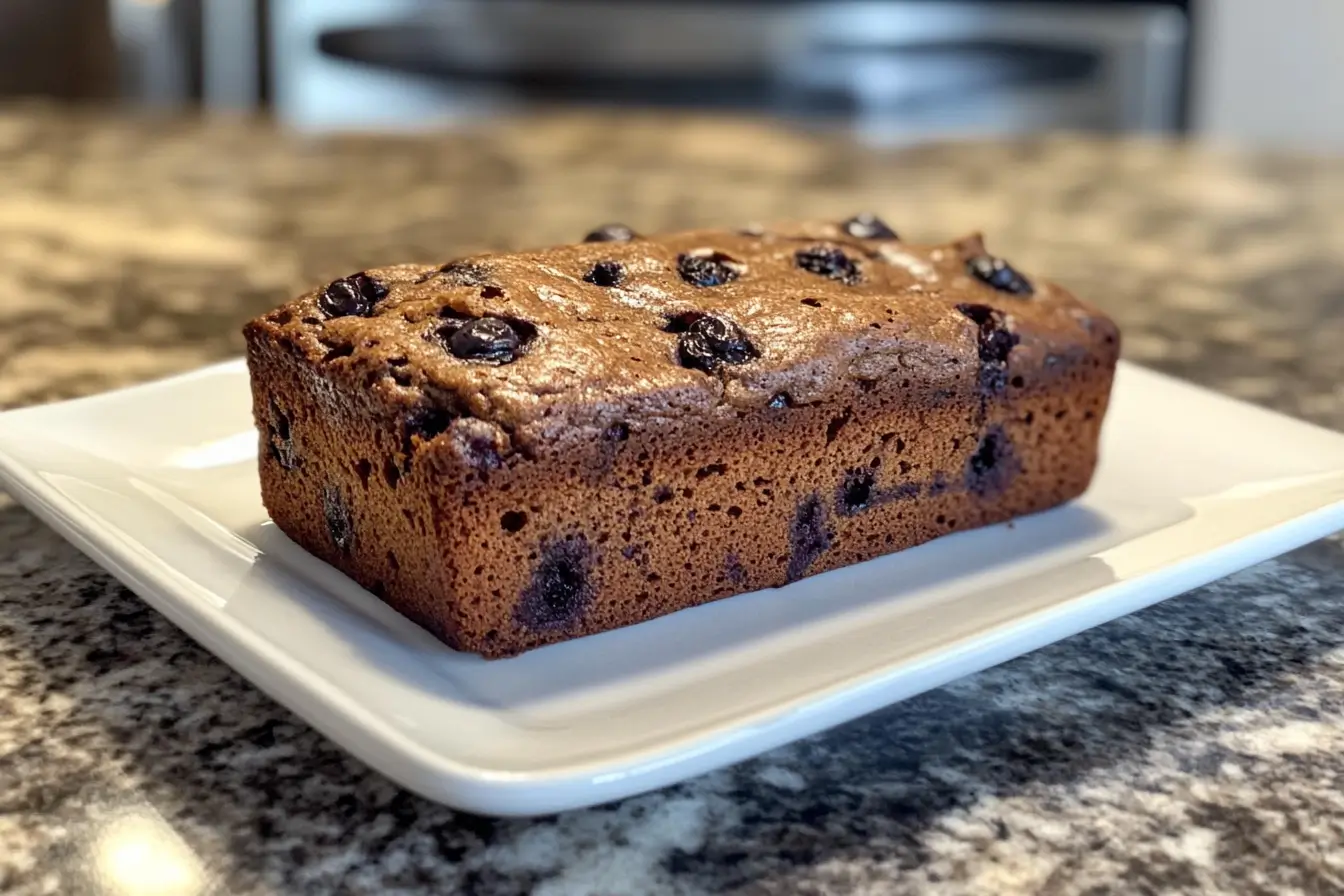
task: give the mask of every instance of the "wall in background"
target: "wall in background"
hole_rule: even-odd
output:
[[[1238,142],[1320,150],[1344,150],[1344,0],[1199,0],[1195,7],[1197,34],[1191,118],[1195,133]]]

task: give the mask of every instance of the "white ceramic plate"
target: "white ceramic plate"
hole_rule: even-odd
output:
[[[602,802],[664,785],[759,753],[1120,616],[1344,527],[1344,437],[1124,364],[1119,372],[1098,475],[1088,495],[1074,504],[1007,525],[950,536],[925,546],[774,590],[744,595],[637,626],[491,663],[449,650],[335,571],[302,552],[269,523],[260,501],[245,367],[235,361],[134,389],[0,415],[0,485],[212,652],[372,767],[429,798],[490,815],[535,814]]]

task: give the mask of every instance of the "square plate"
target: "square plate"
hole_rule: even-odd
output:
[[[1090,492],[1073,504],[1005,525],[948,536],[924,546],[772,590],[743,595],[643,624],[493,662],[454,652],[279,534],[260,503],[246,369],[239,360],[128,390],[0,415],[0,485],[187,633],[365,763],[431,799],[490,815],[528,815],[593,804],[666,785],[786,743],[1164,599],[1344,527],[1344,437],[1124,364],[1118,373],[1099,469]]]

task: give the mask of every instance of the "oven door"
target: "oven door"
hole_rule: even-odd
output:
[[[1186,36],[1185,15],[1176,7],[1139,4],[866,1],[858,2],[773,2],[754,0],[269,0],[269,69],[273,107],[281,120],[304,127],[420,127],[537,104],[571,103],[730,109],[853,126],[872,136],[899,138],[948,133],[1008,133],[1047,129],[1154,131],[1175,129],[1180,121]]]

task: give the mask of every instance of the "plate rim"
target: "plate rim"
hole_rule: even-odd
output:
[[[270,697],[370,767],[423,796],[463,809],[495,816],[532,816],[601,803],[657,789],[734,763],[819,732],[1162,601],[1332,533],[1344,525],[1344,500],[1327,502],[1307,512],[1141,574],[1101,585],[940,650],[890,660],[875,668],[693,733],[629,752],[619,760],[596,759],[528,771],[495,770],[434,750],[368,714],[363,703],[290,659],[283,649],[255,636],[249,628],[225,613],[179,597],[187,590],[170,564],[134,550],[140,544],[125,531],[83,507],[5,448],[5,433],[79,406],[187,386],[193,379],[245,370],[245,359],[235,358],[174,375],[92,395],[0,412],[0,488],[201,646]],[[1296,426],[1312,428],[1344,442],[1341,433],[1122,360],[1121,367],[1153,378],[1163,386],[1248,409]],[[1106,609],[1079,626],[1069,621],[1099,607]],[[922,669],[919,683],[901,688],[897,683]]]

